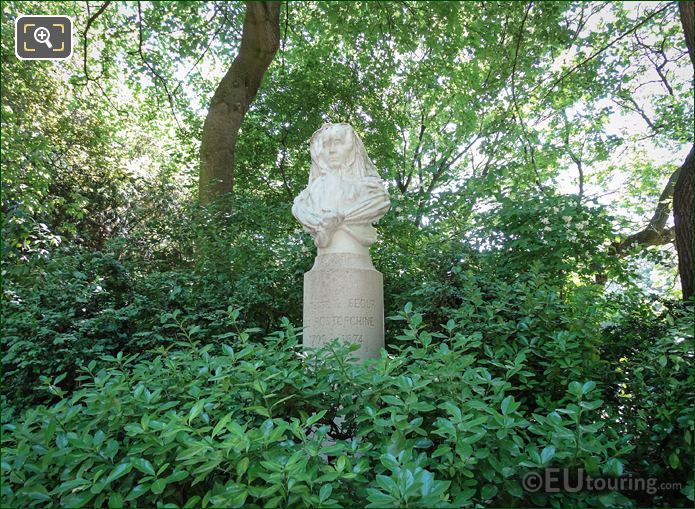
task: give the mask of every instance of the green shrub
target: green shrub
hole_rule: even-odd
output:
[[[77,380],[81,387],[69,395],[58,387],[60,379],[44,379],[45,388],[59,399],[54,405],[30,408],[18,421],[5,425],[2,441],[2,506],[226,506],[308,506],[429,507],[478,504],[505,505],[595,505],[599,503],[629,504],[629,500],[618,494],[528,494],[521,488],[521,477],[531,469],[549,466],[583,467],[592,472],[618,473],[632,446],[601,419],[601,389],[593,382],[573,381],[552,405],[553,411],[540,411],[524,397],[523,378],[529,376],[527,360],[522,354],[504,372],[495,373],[496,352],[480,348],[480,336],[450,327],[450,335],[422,329],[410,310],[399,316],[409,322],[395,355],[386,354],[362,366],[346,361],[348,349],[332,343],[321,352],[301,354],[296,333],[289,324],[262,342],[253,342],[248,331],[226,337],[229,345],[198,345],[187,329],[180,330],[180,341],[161,349],[152,360],[123,355],[103,358],[104,367],[89,362]]]
[[[39,375],[54,377],[62,373],[68,373],[61,386],[69,390],[74,386],[74,374],[79,366],[107,354],[143,352],[168,342],[169,317],[174,313],[198,334],[212,341],[229,330],[233,323],[266,328],[271,321],[277,322],[282,315],[280,308],[285,307],[296,317],[301,313],[301,283],[290,284],[288,277],[280,284],[259,281],[252,275],[263,272],[259,266],[266,262],[262,256],[252,264],[249,260],[247,270],[224,271],[181,269],[146,272],[140,262],[126,261],[118,250],[94,253],[78,250],[66,250],[54,252],[49,260],[34,264],[31,273],[3,281],[2,334],[3,394],[11,404],[22,408],[42,400],[35,390]]]
[[[664,302],[659,313],[634,301],[624,303],[624,315],[618,321],[607,326],[601,354],[608,362],[602,378],[606,387],[606,406],[613,426],[634,444],[632,467],[636,475],[647,478],[656,478],[661,481],[680,484],[692,502],[693,498],[693,453],[695,390],[694,354],[692,307],[678,303]],[[674,506],[675,500],[663,499],[661,493],[652,498],[642,495],[641,505],[653,505],[658,502]]]

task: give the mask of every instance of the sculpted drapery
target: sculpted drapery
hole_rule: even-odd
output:
[[[318,248],[328,247],[337,231],[343,231],[362,246],[369,247],[376,239],[376,231],[372,225],[380,219],[390,208],[389,196],[361,141],[349,124],[324,124],[312,137],[310,145],[311,157],[311,169],[308,186],[295,198],[292,210],[294,216],[313,237]]]

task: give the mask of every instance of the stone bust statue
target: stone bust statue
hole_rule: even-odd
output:
[[[390,208],[389,196],[372,162],[369,158],[362,142],[350,125],[326,123],[312,135],[310,144],[311,160],[311,169],[308,186],[294,199],[292,212],[295,217],[312,236],[320,252],[349,252],[368,254],[368,248],[376,239],[376,230],[372,227]]]

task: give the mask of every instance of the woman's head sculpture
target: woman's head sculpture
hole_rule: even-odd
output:
[[[388,194],[362,142],[350,125],[342,124],[325,124],[315,132],[310,141],[311,167],[308,185],[295,199],[292,209],[293,214],[311,235],[319,249],[325,251],[369,254],[367,249],[376,239],[376,231],[371,225],[380,219],[390,207]]]
[[[369,157],[361,140],[350,125],[342,123],[334,124],[326,123],[312,135],[310,144],[311,162],[310,183],[325,174],[336,171],[340,171],[344,177],[355,179],[370,177],[379,177],[375,167]]]

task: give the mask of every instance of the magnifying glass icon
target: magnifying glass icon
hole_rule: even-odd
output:
[[[46,44],[47,47],[52,49],[52,45],[50,41],[50,33],[48,29],[44,27],[38,27],[34,32],[34,39],[39,43]]]

